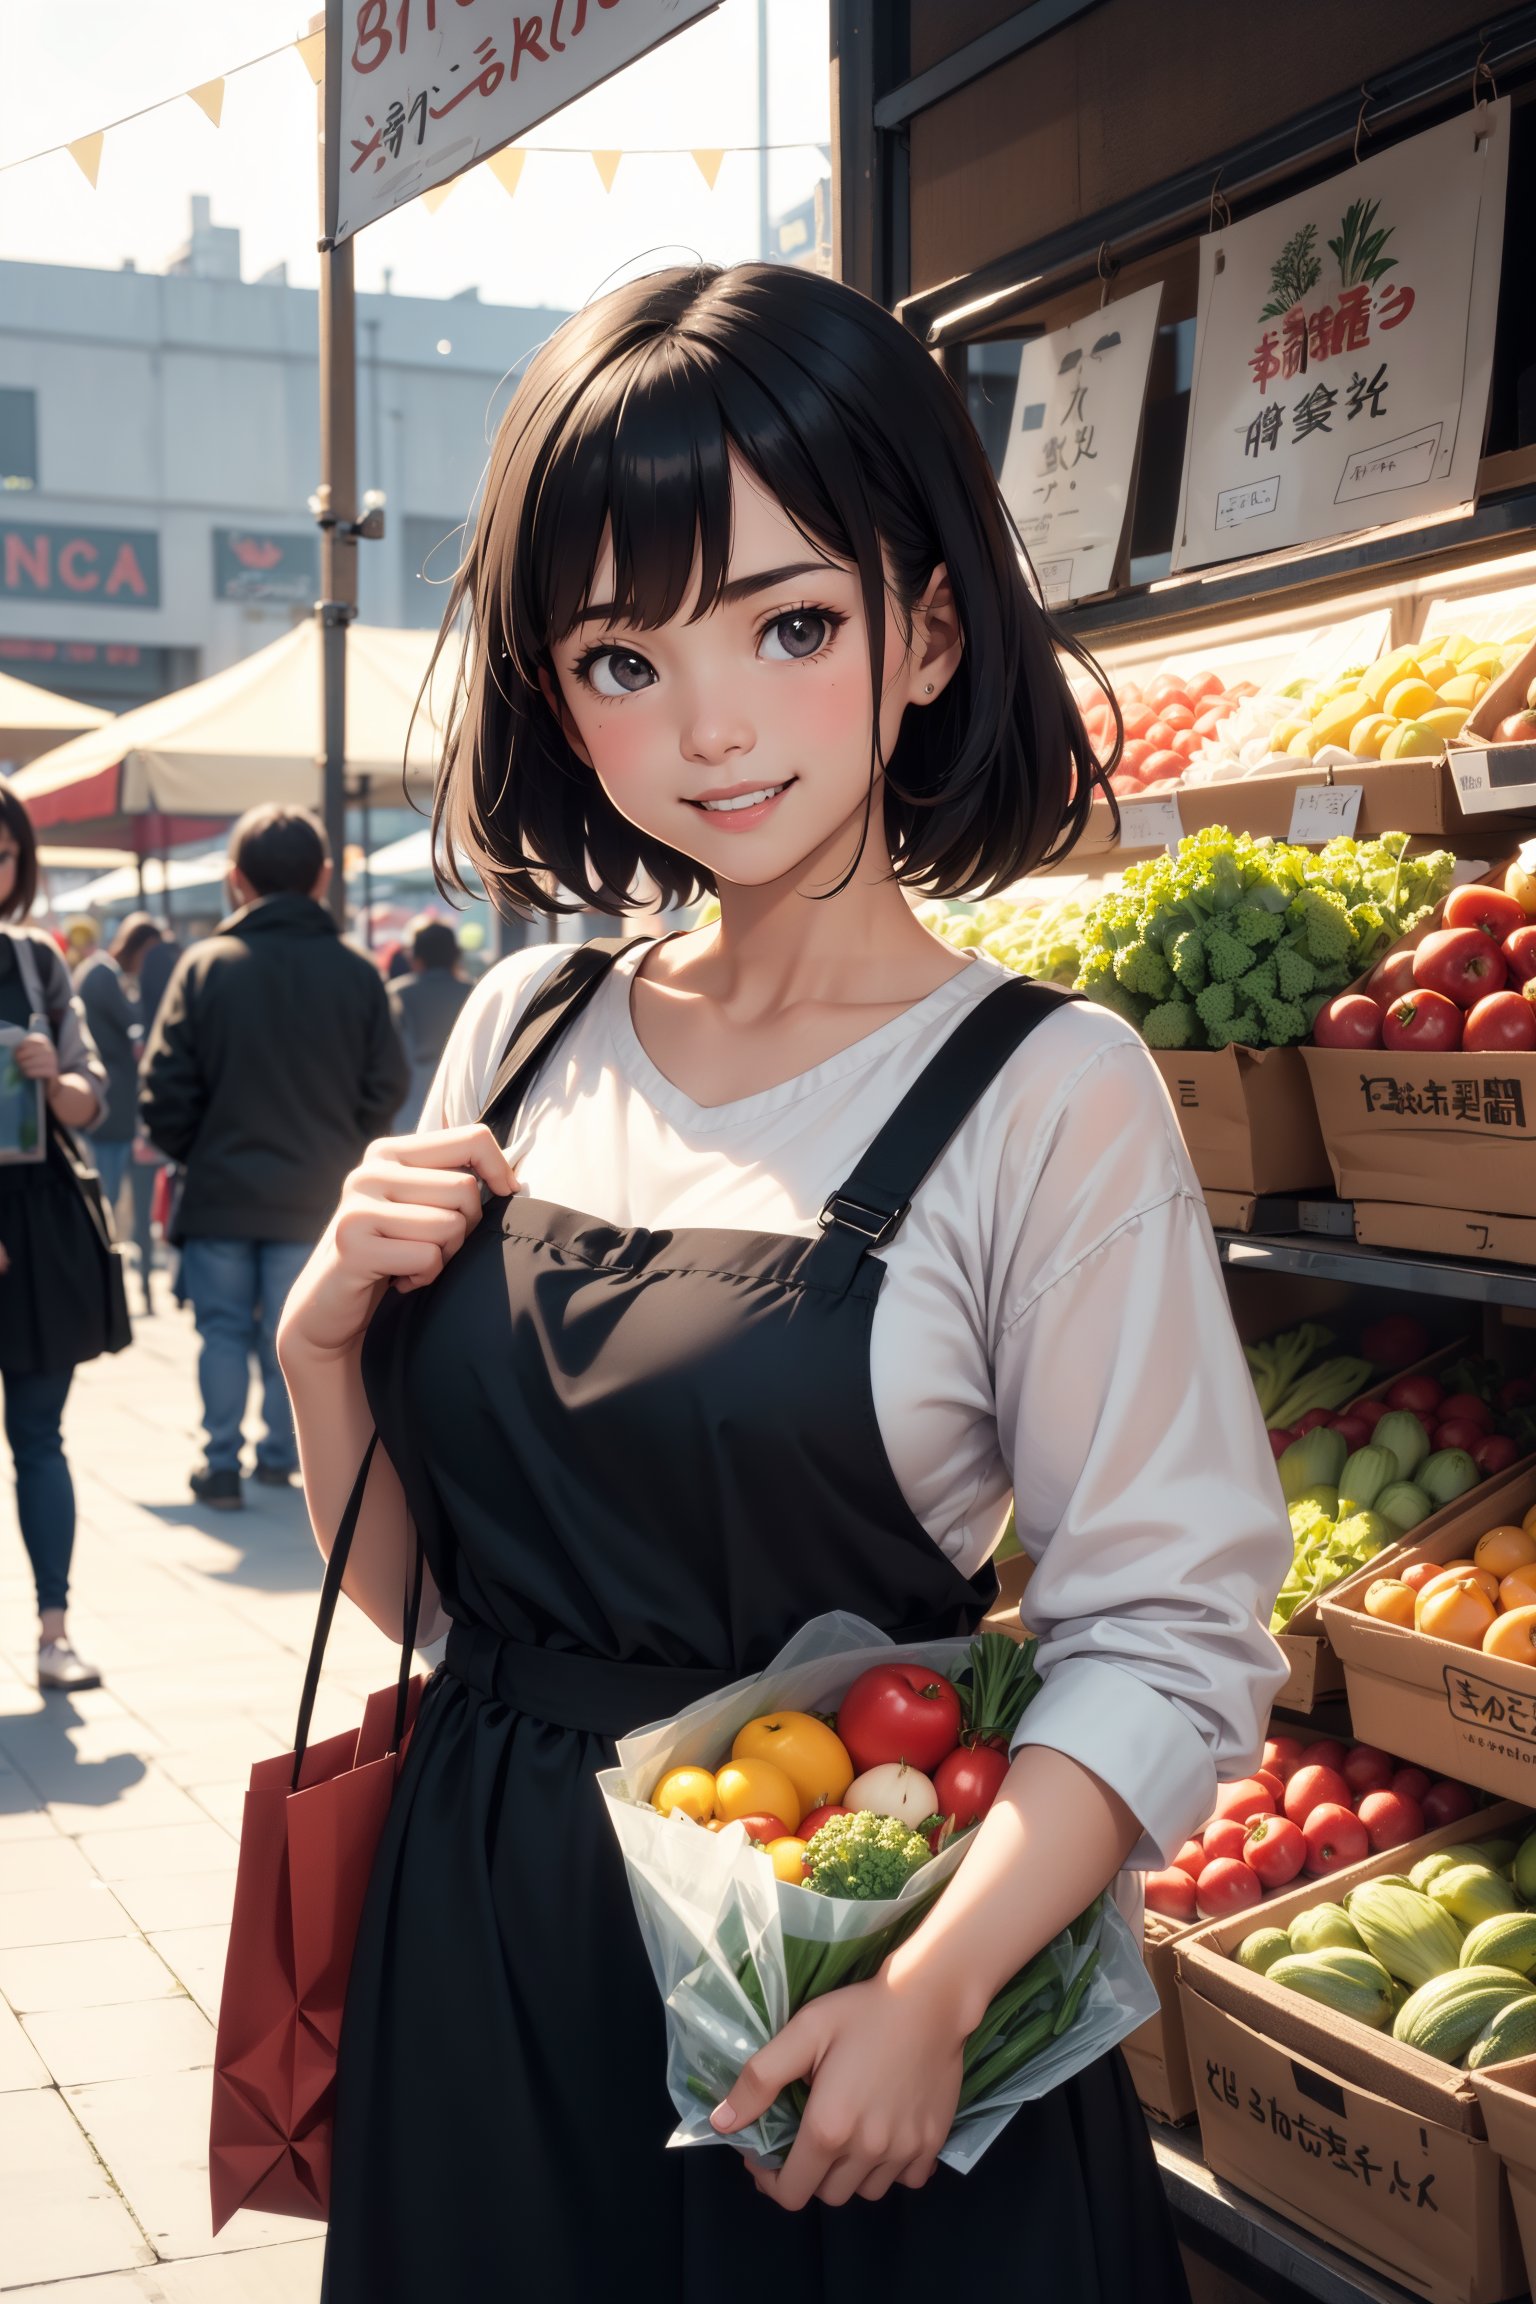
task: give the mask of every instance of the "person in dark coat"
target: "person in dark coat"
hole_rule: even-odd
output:
[[[389,985],[388,995],[391,1018],[412,1070],[407,1098],[393,1121],[392,1132],[399,1135],[416,1130],[425,1100],[451,1032],[469,994],[471,985],[461,972],[457,936],[449,923],[430,919],[417,923],[409,943],[410,973]]]
[[[207,1441],[205,1464],[190,1478],[195,1499],[222,1509],[242,1504],[240,1448],[252,1356],[260,1366],[265,1429],[256,1449],[255,1477],[267,1485],[287,1486],[298,1464],[292,1417],[273,1339],[288,1291],[332,1213],[342,1180],[397,1108],[410,1082],[377,970],[342,941],[324,901],[332,871],[322,826],[310,812],[267,805],[242,817],[231,837],[228,889],[236,908],[214,935],[184,952],[166,992],[146,1057],[140,1106],[151,1142],[186,1171],[171,1229],[202,1344],[199,1370]]]
[[[115,1213],[130,1159],[136,1127],[138,1073],[144,1035],[138,976],[148,949],[159,941],[159,930],[148,914],[129,914],[107,947],[91,954],[75,973],[74,988],[107,1071],[109,1104],[104,1118],[89,1132],[92,1152],[108,1206]]]
[[[163,923],[157,921],[158,939],[145,949],[139,973],[139,986],[144,1031],[147,1040],[182,949]]]

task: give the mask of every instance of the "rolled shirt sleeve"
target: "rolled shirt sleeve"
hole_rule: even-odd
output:
[[[1018,1536],[1035,1565],[1022,1612],[1039,1639],[1043,1684],[1013,1745],[1048,1745],[1079,1761],[1124,1800],[1144,1828],[1130,1866],[1157,1868],[1210,1813],[1217,1783],[1253,1766],[1286,1667],[1266,1624],[1291,1557],[1290,1530],[1261,1414],[1230,1315],[1213,1237],[1160,1077],[1140,1046],[1107,1047],[1060,1106],[1029,1209],[1027,1233],[1049,1247],[1020,1253],[1012,1277],[1028,1279],[1027,1297],[1006,1311],[993,1347],[999,1441],[1012,1470]]]

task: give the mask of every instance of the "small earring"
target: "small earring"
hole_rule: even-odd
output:
[[[925,687],[925,693],[931,696],[935,691],[935,683],[928,682]]]

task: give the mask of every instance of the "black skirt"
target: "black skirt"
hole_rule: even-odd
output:
[[[99,1355],[107,1348],[106,1305],[100,1250],[79,1193],[56,1147],[51,1146],[45,1163],[0,1163],[0,1243],[8,1267],[0,1272],[0,1373],[12,1375],[59,1372]]]

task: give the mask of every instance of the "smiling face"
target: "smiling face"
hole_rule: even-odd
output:
[[[698,591],[668,623],[646,629],[613,614],[613,555],[608,543],[598,558],[588,607],[554,650],[554,674],[545,687],[569,742],[595,773],[612,805],[642,832],[700,862],[719,882],[758,886],[793,877],[815,885],[840,878],[852,863],[870,805],[872,860],[882,873],[889,866],[880,841],[882,781],[877,774],[870,803],[873,721],[869,641],[858,572],[815,547],[741,462],[733,458],[729,575],[718,602],[703,615],[692,614]],[[938,570],[906,627],[888,593],[882,639],[881,759],[891,756],[906,708],[931,702],[959,660],[944,571]]]

